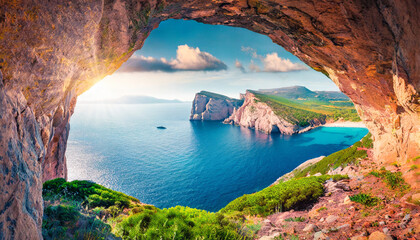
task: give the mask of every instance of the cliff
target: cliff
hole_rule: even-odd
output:
[[[2,176],[0,180],[0,232],[5,239],[40,239],[43,210],[41,191],[44,171],[65,177],[65,168],[56,165],[65,162],[63,151],[67,140],[68,122],[73,100],[107,75],[116,71],[136,50],[140,49],[151,31],[159,26],[160,22],[169,19],[189,19],[209,24],[221,24],[244,28],[266,35],[314,69],[327,75],[353,101],[360,116],[374,137],[374,159],[380,164],[389,164],[396,161],[406,169],[410,167],[408,160],[420,155],[419,104],[420,73],[418,64],[420,33],[420,6],[416,0],[339,1],[311,0],[278,2],[273,0],[204,1],[194,0],[189,1],[171,0],[164,1],[134,0],[89,1],[85,0],[43,2],[39,0],[24,0],[4,1],[0,2],[0,159]],[[404,172],[404,177],[417,185],[415,171]],[[46,156],[51,156],[54,164],[45,164]],[[55,137],[57,144],[51,144]]]
[[[194,101],[193,101],[191,113],[190,120],[223,120],[228,117],[233,113],[234,109],[240,107],[243,101],[237,99],[233,99],[226,96],[205,91],[201,91],[195,95]]]
[[[271,106],[257,98],[253,92],[247,91],[245,95],[245,100],[243,105],[239,109],[235,109],[232,115],[228,118],[224,120],[224,123],[234,124],[250,128],[254,128],[257,130],[264,132],[268,134],[276,132],[289,135],[301,132],[321,125],[325,123],[325,116],[319,115],[319,119],[315,117],[306,121],[304,126],[300,125],[298,121],[283,117],[279,114],[276,114]]]

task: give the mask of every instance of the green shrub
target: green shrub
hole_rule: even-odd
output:
[[[397,188],[402,191],[409,189],[409,185],[406,183],[402,177],[402,173],[400,172],[392,172],[388,170],[384,170],[386,169],[382,167],[380,171],[373,171],[369,173],[369,174],[382,179],[392,190],[397,189]]]
[[[99,207],[103,207],[108,208],[115,205],[119,208],[127,208],[130,206],[130,202],[140,202],[137,199],[120,192],[114,191],[112,190],[90,181],[84,181],[76,180],[71,182],[67,182],[61,178],[51,180],[47,181],[43,184],[43,198],[47,200],[51,200],[63,198],[67,200],[74,201],[83,201],[88,207],[92,208]]]
[[[228,215],[241,213],[245,215],[253,215],[266,216],[275,212],[284,211],[301,206],[314,201],[323,194],[324,187],[322,183],[328,179],[334,177],[325,175],[318,177],[309,177],[297,179],[294,179],[274,185],[252,194],[247,194],[232,201],[227,206],[219,211]]]
[[[380,199],[376,197],[371,197],[371,196],[367,194],[360,193],[349,197],[351,201],[360,203],[364,205],[369,207],[376,206],[380,201]]]
[[[116,226],[116,235],[125,239],[243,239],[246,237],[240,235],[237,228],[221,214],[212,213],[202,210],[178,206],[177,207],[166,209],[146,210],[128,217]]]
[[[333,169],[339,167],[344,167],[350,164],[356,163],[358,159],[362,159],[367,157],[367,152],[364,150],[356,150],[360,147],[372,147],[372,142],[371,135],[369,132],[361,141],[357,142],[352,146],[348,148],[339,151],[331,154],[324,158],[320,161],[302,170],[298,171],[294,173],[295,178],[304,177],[309,173],[312,175],[317,173],[326,174],[331,168]]]
[[[79,212],[74,206],[60,205],[55,206],[49,206],[44,209],[44,214],[42,227],[42,231],[44,239],[66,239],[66,233],[68,228],[76,223],[80,216]]]
[[[288,218],[283,221],[290,222],[304,222],[305,220],[305,218],[303,217],[297,217],[293,218]]]

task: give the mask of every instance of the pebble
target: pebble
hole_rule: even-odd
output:
[[[339,230],[343,229],[344,228],[350,228],[350,224],[346,224],[342,225],[336,228]]]
[[[394,240],[389,235],[383,234],[385,233],[378,231],[373,232],[371,235],[370,235],[368,239],[371,240]]]
[[[331,223],[335,222],[338,218],[338,216],[332,215],[331,215],[327,217],[325,221],[328,223]]]
[[[385,225],[385,223],[386,222],[382,221],[380,222],[379,223],[380,227],[381,226]]]
[[[385,234],[389,234],[389,229],[387,228],[383,228],[383,233]]]
[[[407,223],[410,222],[411,218],[411,215],[410,214],[406,214],[404,218],[403,217],[403,221]]]
[[[391,218],[389,215],[385,215],[385,219],[388,220]]]
[[[317,232],[314,234],[314,240],[329,240],[330,238],[321,231]]]
[[[319,229],[316,225],[312,224],[307,224],[303,230],[305,232],[314,232],[319,230]]]
[[[343,201],[344,204],[351,204],[352,202],[349,197],[350,196],[346,196]]]
[[[322,218],[318,221],[320,222],[324,222],[325,220],[326,219]]]

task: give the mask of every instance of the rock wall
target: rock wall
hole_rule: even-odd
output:
[[[259,131],[264,132],[268,134],[277,132],[280,133],[290,135],[304,131],[321,125],[326,122],[318,119],[313,119],[308,127],[302,128],[276,115],[270,107],[265,103],[258,100],[253,93],[247,91],[245,95],[245,100],[243,105],[239,108],[234,110],[233,114],[228,118],[224,120],[224,123],[234,124],[239,125],[244,127],[253,128]]]
[[[191,113],[190,120],[205,120],[218,121],[223,120],[228,117],[233,113],[234,109],[240,107],[241,101],[235,99],[231,99],[226,97],[221,98],[213,97],[209,96],[202,92],[196,94],[193,101]]]
[[[45,179],[66,175],[64,153],[68,130],[68,118],[71,113],[71,100],[107,75],[112,73],[140,47],[148,35],[163,20],[172,18],[190,19],[209,24],[220,24],[241,27],[269,36],[274,42],[282,46],[313,68],[329,76],[354,103],[361,117],[373,135],[376,161],[406,163],[407,159],[420,155],[419,102],[420,69],[419,65],[420,5],[417,0],[366,0],[344,1],[308,0],[296,1],[258,0],[222,0],[218,1],[180,0],[82,0],[62,1],[18,0],[0,0],[0,67],[2,75],[0,83],[0,202],[0,239],[41,239],[42,202],[41,193],[43,174]]]

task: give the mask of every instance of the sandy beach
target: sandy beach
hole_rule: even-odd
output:
[[[343,122],[339,122],[327,123],[321,126],[328,127],[347,127],[362,128],[366,128],[365,124],[362,121],[358,122],[354,122],[347,121]]]

